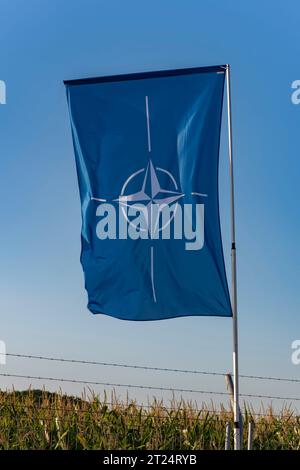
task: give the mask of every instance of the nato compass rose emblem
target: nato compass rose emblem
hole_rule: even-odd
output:
[[[176,216],[177,211],[179,206],[178,201],[186,195],[181,192],[175,179],[171,172],[167,170],[153,165],[150,157],[147,166],[130,175],[124,183],[119,196],[111,202],[119,204],[123,215],[128,225],[133,227],[136,233],[141,233],[141,238],[159,239],[159,233],[164,231]],[[151,284],[153,301],[157,302],[154,273],[154,247],[150,246],[150,257],[149,255]],[[151,145],[150,124],[148,100],[148,95],[145,98],[147,125],[148,146],[149,158],[151,153]],[[144,224],[137,223],[135,220],[128,219],[129,211],[141,213],[143,217]],[[137,191],[129,190],[136,179],[140,182]],[[107,203],[108,201],[102,198],[91,197],[91,200]],[[161,215],[167,209],[172,209],[167,212],[167,217],[161,219],[164,221],[160,225]],[[192,192],[191,195],[196,196],[207,197],[207,194]],[[203,240],[204,238],[204,211],[200,216],[203,220]],[[162,177],[169,189],[161,186]],[[197,204],[197,209],[201,206],[203,210],[203,204]]]
[[[158,228],[160,212],[167,206],[174,203],[185,195],[178,191],[178,186],[172,174],[166,170],[159,168],[154,168],[152,161],[150,160],[146,169],[141,169],[129,177],[126,181],[121,191],[121,195],[114,201],[118,202],[125,210],[127,207],[140,210],[144,213],[144,217],[147,223],[147,229],[141,227],[140,230],[143,231],[148,230],[149,232],[150,238],[154,238],[157,230],[162,231],[165,226]],[[133,178],[137,177],[140,173],[144,173],[144,176],[142,186],[139,191],[131,194],[126,194],[127,187]],[[160,172],[168,175],[175,190],[170,190],[161,188],[158,177],[158,173]],[[135,224],[128,219],[126,211],[124,210],[123,211],[124,216],[129,224]],[[171,217],[165,225],[170,223],[174,217],[174,212]],[[175,212],[177,208],[177,203],[175,206]]]

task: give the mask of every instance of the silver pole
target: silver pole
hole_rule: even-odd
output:
[[[238,363],[238,334],[237,311],[237,285],[236,262],[235,228],[234,188],[233,160],[232,149],[232,130],[231,107],[230,69],[229,63],[226,67],[227,99],[228,125],[229,165],[230,163],[230,188],[231,210],[231,258],[232,280],[231,300],[233,316],[233,372],[234,394],[233,404],[234,418],[234,450],[240,450],[240,427],[239,404],[239,386]]]
[[[225,377],[226,385],[228,390],[229,390],[231,398],[232,408],[234,405],[234,386],[231,374],[226,374]],[[240,434],[240,450],[244,449],[243,448],[243,419],[240,408],[239,410],[239,414]]]
[[[251,421],[249,421],[248,426],[248,441],[247,450],[252,450],[253,444],[253,439],[254,423]]]
[[[230,422],[228,422],[226,423],[225,440],[225,450],[230,450],[230,440],[231,430],[231,426]]]

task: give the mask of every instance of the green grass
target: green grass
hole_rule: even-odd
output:
[[[96,396],[78,398],[36,390],[23,392],[0,392],[0,449],[118,449],[177,450],[224,449],[226,422],[232,422],[232,411],[220,406],[219,412],[205,406],[198,410],[190,403],[173,401],[167,406],[156,400],[142,408],[133,401],[121,402],[112,397],[109,402],[105,397],[102,401]],[[250,419],[255,424],[253,449],[300,449],[300,417],[292,414],[289,409],[285,409],[276,417],[271,408],[264,412],[264,416],[256,416],[247,407],[244,411],[246,429]]]

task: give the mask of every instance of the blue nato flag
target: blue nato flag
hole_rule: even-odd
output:
[[[128,320],[156,320],[184,316],[232,316],[232,312],[225,269],[220,226],[218,190],[219,149],[225,70],[225,66],[216,66],[65,81],[76,161],[82,211],[81,258],[90,311]]]

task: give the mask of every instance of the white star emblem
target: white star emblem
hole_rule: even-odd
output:
[[[149,233],[152,235],[156,229],[159,219],[159,214],[164,207],[173,203],[185,195],[181,192],[169,190],[161,188],[156,171],[151,160],[150,160],[146,169],[141,190],[134,193],[126,195],[120,195],[115,201],[125,207],[132,207],[142,211],[144,214]],[[153,220],[153,211],[155,215],[155,220]],[[155,212],[152,210],[155,205]],[[138,206],[134,204],[138,202]]]

